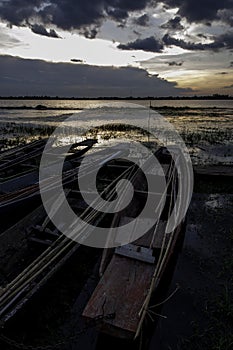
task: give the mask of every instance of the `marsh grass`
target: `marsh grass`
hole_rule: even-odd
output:
[[[46,126],[42,125],[24,124],[18,124],[14,122],[7,122],[9,123],[0,124],[0,133],[2,136],[0,139],[0,151],[3,151],[7,149],[21,145],[39,139],[47,137],[54,131],[54,127],[46,125]]]
[[[181,130],[180,134],[183,139],[187,145],[192,147],[196,145],[198,145],[202,142],[206,142],[211,145],[222,143],[226,141],[233,141],[233,133],[232,128],[227,128],[223,130],[216,128],[207,128],[203,129],[199,128],[196,130],[192,131],[192,130],[185,129]]]

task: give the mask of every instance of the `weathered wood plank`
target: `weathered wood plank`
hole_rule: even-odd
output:
[[[145,247],[139,246],[132,244],[127,244],[127,245],[115,248],[115,254],[138,260],[153,264],[155,263],[155,258],[153,255],[153,250]]]
[[[117,336],[131,338],[133,338],[136,332],[139,320],[139,312],[142,306],[148,291],[155,266],[151,264],[121,256],[117,256],[115,253],[104,274],[96,288],[83,313],[83,316],[88,319],[93,319],[98,315],[115,313],[115,318],[112,320],[105,320],[101,328],[103,332]]]

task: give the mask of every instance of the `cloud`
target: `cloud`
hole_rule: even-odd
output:
[[[73,96],[81,97],[114,96],[125,97],[131,94],[135,96],[151,96],[182,95],[192,91],[189,89],[184,89],[178,88],[176,83],[171,83],[158,77],[149,75],[146,70],[132,67],[125,67],[121,68],[92,66],[85,64],[57,63],[47,62],[39,60],[28,60],[10,56],[0,56],[0,65],[3,72],[0,82],[0,95],[4,96],[11,95],[15,96],[22,95],[49,95],[53,96],[57,95],[66,97]]]
[[[172,8],[179,7],[178,13],[181,17],[185,17],[189,22],[206,22],[214,20],[219,18],[219,11],[223,10],[223,9],[227,10],[232,8],[232,0],[220,0],[222,1],[216,0],[164,0],[163,2],[167,5]]]
[[[119,44],[117,48],[124,50],[142,50],[152,52],[162,52],[165,46],[169,47],[170,46],[176,46],[181,48],[185,50],[194,51],[198,51],[211,50],[216,51],[220,49],[233,49],[233,31],[229,31],[229,32],[222,34],[219,36],[213,36],[212,39],[213,41],[210,43],[202,43],[186,41],[183,39],[178,39],[172,36],[168,33],[163,36],[162,41],[152,36],[147,38],[142,39],[138,39],[132,42],[125,44]]]
[[[179,62],[173,61],[169,61],[171,62],[164,62],[170,66],[182,66],[184,62],[183,61]]]
[[[147,37],[149,38],[141,39],[137,39],[136,41],[130,42],[126,44],[122,44],[118,45],[118,48],[122,50],[142,50],[152,52],[162,52],[163,46],[163,44],[158,40],[153,37]]]
[[[224,50],[220,50],[216,52],[196,51],[188,51],[183,53],[175,54],[162,54],[158,56],[152,58],[148,60],[144,60],[140,62],[140,66],[150,72],[155,72],[165,77],[168,72],[176,72],[176,70],[182,70],[182,76],[186,76],[186,70],[189,77],[189,71],[193,71],[193,75],[202,76],[198,74],[202,72],[210,75],[211,80],[216,73],[224,71],[224,69],[229,68],[229,57]],[[185,62],[185,67],[179,67],[167,66],[167,63],[172,61],[179,62]],[[230,78],[231,71],[229,69],[229,75],[223,76],[223,79],[227,78],[228,82],[224,85],[231,83]],[[189,79],[187,76],[187,83]],[[221,77],[218,78],[221,79]]]
[[[85,62],[81,59],[72,59],[69,61],[76,63],[83,63]]]
[[[120,22],[121,21],[127,18],[128,16],[128,12],[126,10],[118,8],[114,9],[115,8],[109,8],[111,9],[107,9],[107,13],[111,18]]]
[[[223,34],[218,37],[215,37],[215,44],[219,46],[219,48],[224,47],[227,49],[233,49],[233,31],[229,31],[229,32]]]
[[[181,17],[177,16],[171,19],[167,22],[159,27],[163,28],[161,29],[168,29],[170,31],[176,31],[184,29],[184,27],[181,23]]]
[[[4,0],[0,0],[0,18],[12,25],[21,26],[29,26],[38,23],[45,26],[54,26],[63,30],[76,30],[90,38],[94,38],[98,32],[101,25],[106,19],[112,19],[123,26],[128,18],[133,16],[133,12],[138,16],[139,12],[151,11],[159,4],[165,4],[167,8],[178,8],[177,16],[161,26],[166,29],[173,30],[182,30],[183,26],[180,22],[180,18],[185,18],[190,22],[203,22],[210,25],[213,20],[220,20],[232,26],[232,0],[155,0],[97,0],[93,1],[73,0]],[[142,26],[146,26],[148,22],[148,14],[146,13],[135,19],[135,24]]]
[[[205,45],[200,43],[195,43],[187,42],[182,39],[177,39],[169,35],[170,34],[165,34],[163,38],[163,41],[166,46],[177,46],[183,48],[181,49],[190,50],[203,50],[205,49]]]
[[[117,32],[117,39],[113,36],[115,40],[121,43],[118,47],[122,50],[142,50],[150,52],[162,52],[165,46],[175,46],[192,51],[196,50],[201,51],[208,50],[233,49],[232,36],[232,32],[226,33],[217,37],[215,33],[220,31],[220,24],[216,25],[216,23],[210,28],[206,28],[211,33],[212,37],[204,32],[196,35],[196,40],[187,38],[178,39],[170,32],[181,31],[184,33],[183,17],[192,22],[213,23],[213,20],[219,20],[230,25],[232,24],[232,6],[233,0],[155,0],[97,0],[93,1],[73,0],[0,0],[0,18],[11,25],[22,26],[29,26],[34,33],[54,38],[58,38],[57,30],[59,29],[79,32],[82,35],[93,40],[100,33],[101,38],[109,37],[110,34],[103,31],[101,26],[106,19],[110,22],[116,21],[124,30],[118,30],[116,23],[113,31]],[[176,15],[172,15],[173,18],[169,19],[172,14],[166,13],[161,13],[161,9],[157,9],[157,14],[161,15],[161,18],[152,19],[152,13],[156,12],[155,5],[164,4],[169,8],[178,8]],[[143,40],[141,38],[139,26],[144,27]],[[212,39],[212,43],[206,42],[201,39]],[[127,38],[131,37],[130,42],[127,44]],[[157,27],[156,37],[152,36],[155,32]],[[164,15],[166,20],[162,21]],[[163,35],[166,29],[167,34]],[[50,30],[46,28],[55,28]],[[132,27],[132,22],[135,27]]]
[[[160,41],[156,39],[152,36],[144,39],[137,39],[136,41],[130,42],[126,44],[119,44],[117,47],[122,50],[140,50],[152,52],[161,52],[164,48],[164,46],[177,46],[187,50],[203,50],[207,47],[205,46],[206,45],[187,42],[182,39],[177,39],[173,37],[172,38],[169,34],[165,34],[161,41]]]
[[[216,73],[216,75],[226,75],[230,73],[227,72],[220,72]]]
[[[139,26],[147,26],[149,21],[149,17],[146,13],[140,16],[141,17],[136,18],[133,20],[134,24],[138,25]]]
[[[218,11],[218,16],[221,20],[221,21],[226,23],[232,27],[233,25],[233,9],[227,8],[229,9],[223,9]]]
[[[130,12],[142,10],[152,1],[150,0],[137,0],[133,1],[119,0],[97,0],[93,1],[73,0],[51,0],[47,1],[43,0],[20,0],[10,0],[6,1],[0,0],[0,17],[4,20],[13,25],[20,26],[24,26],[32,23],[35,18],[41,23],[48,25],[54,25],[64,30],[82,29],[86,29],[90,26],[92,26],[97,30],[103,21],[105,19],[110,17],[119,22],[128,17]]]
[[[88,28],[80,29],[80,34],[84,35],[86,38],[90,39],[94,39],[98,33],[98,29],[94,27],[95,28]]]
[[[218,50],[222,48],[227,49],[232,49],[233,47],[233,32],[227,32],[217,37],[217,36],[213,37],[213,42],[211,43],[206,44],[198,43],[186,42],[185,40],[181,39],[177,39],[167,34],[163,37],[163,41],[166,46],[177,46],[183,48],[181,49],[190,50],[201,50],[199,51],[208,50]]]
[[[226,86],[225,85],[224,89],[229,89],[233,88],[233,83],[232,85]]]
[[[56,32],[54,29],[50,29],[49,32],[43,25],[39,24],[35,24],[31,25],[31,30],[36,34],[53,38],[61,38]]]
[[[197,37],[205,39],[208,39],[208,36],[202,33],[198,33],[200,34],[197,34]]]
[[[3,48],[11,48],[22,44],[23,43],[19,40],[10,35],[9,35],[3,31],[1,31],[0,34],[0,47]]]

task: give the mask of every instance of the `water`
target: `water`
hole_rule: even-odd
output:
[[[8,100],[0,100],[0,107],[6,107],[10,106],[15,107],[24,106],[31,107],[35,107],[40,104],[48,107],[63,108],[89,108],[93,106],[97,106],[103,103],[103,100],[41,100]],[[229,108],[233,109],[233,100],[152,100],[150,105],[158,107],[164,106],[173,107],[182,107],[186,106],[192,108]],[[134,103],[149,107],[151,101],[147,100],[124,100],[125,102]],[[116,101],[114,100],[108,100],[109,103]],[[116,100],[117,102],[120,100]]]
[[[129,102],[149,108],[150,104],[171,123],[173,124],[182,137],[189,149],[194,163],[218,163],[231,164],[233,152],[233,100],[155,100],[151,101],[145,100],[126,100],[121,103]],[[0,140],[2,144],[1,148],[12,146],[26,139],[29,140],[50,134],[53,128],[59,125],[59,123],[74,113],[80,113],[82,109],[87,112],[96,107],[98,112],[109,110],[109,118],[111,122],[118,121],[118,116],[111,113],[111,107],[115,101],[91,100],[0,100],[0,131],[1,135]],[[97,121],[94,115],[87,117],[83,111],[80,115],[80,123],[91,126]],[[42,105],[48,108],[44,110],[32,109],[26,109],[22,107],[34,108],[38,105]],[[3,107],[19,107],[22,109],[6,109]],[[145,126],[147,126],[147,121],[149,114],[148,108],[148,115],[145,116]],[[97,120],[101,123],[101,117]]]
[[[17,122],[33,122],[42,120],[45,122],[48,117],[57,117],[77,112],[81,109],[100,108],[103,103],[108,103],[110,107],[113,102],[118,102],[120,101],[86,100],[0,100],[0,122],[12,121]],[[196,122],[198,117],[224,116],[226,119],[228,116],[232,118],[233,114],[233,100],[156,100],[152,101],[144,100],[128,100],[123,101],[126,102],[144,106],[149,108],[150,104],[161,112],[162,111],[165,116],[180,117],[178,116],[186,117],[190,116],[195,117]],[[24,109],[24,107],[29,108],[34,108],[39,105],[47,106],[48,110],[30,110]],[[18,107],[22,108],[21,110],[9,109],[11,107],[13,108]],[[50,107],[54,110],[49,110]]]

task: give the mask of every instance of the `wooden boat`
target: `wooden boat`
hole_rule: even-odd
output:
[[[4,162],[4,159],[6,163],[7,162],[10,160],[15,160],[15,157],[19,155],[20,157],[25,154],[27,153],[29,154],[39,147],[45,145],[45,144],[47,141],[47,139],[41,139],[39,140],[33,141],[24,145],[20,145],[0,152],[0,156],[1,166]]]
[[[0,157],[0,193],[4,194],[10,192],[19,190],[30,185],[32,185],[38,182],[38,172],[40,161],[47,139],[33,142],[27,145],[23,146],[4,152]],[[87,139],[80,142],[73,144],[68,153],[66,158],[65,169],[68,170],[74,166],[69,162],[76,158],[81,156],[91,148],[98,140],[92,139]],[[61,155],[63,149],[66,149],[63,145],[54,150],[54,156],[56,156],[56,152]]]
[[[19,151],[21,154],[21,148],[16,148],[15,152],[11,151],[12,159],[12,163],[10,167],[7,166],[7,172],[4,173],[6,166],[6,157],[4,157],[4,161],[2,164],[2,174],[6,175],[10,169],[15,173],[11,176],[2,177],[0,183],[1,194],[0,195],[0,209],[1,223],[0,232],[2,232],[6,229],[11,226],[30,211],[38,206],[41,202],[39,183],[39,164],[31,167],[29,164],[25,164],[25,155],[21,156],[21,161],[17,161],[17,164],[14,163],[15,158]],[[76,180],[76,170],[75,170],[82,160],[82,156],[90,150],[97,141],[93,139],[88,139],[75,144],[66,158],[64,165],[64,169],[63,180],[64,186],[68,185]],[[27,158],[29,163],[34,162],[38,163],[45,145],[44,142],[33,142],[33,145],[27,145],[22,147],[30,150],[30,154],[35,154],[34,149],[36,146],[37,156],[37,160],[32,157]],[[46,181],[45,185],[48,191],[57,186],[57,182],[51,175]],[[29,169],[25,172],[22,170],[29,165]],[[39,143],[39,151],[37,148]],[[13,212],[15,216],[11,216]],[[58,149],[61,151],[62,147]]]
[[[92,321],[102,315],[114,315],[114,318],[105,318],[99,327],[101,333],[124,339],[132,339],[137,338],[150,307],[151,298],[159,288],[165,276],[169,264],[176,250],[181,233],[183,222],[171,234],[165,234],[166,223],[176,199],[177,181],[177,175],[170,154],[164,149],[159,149],[157,155],[164,170],[167,180],[166,202],[157,224],[141,238],[127,246],[98,251],[102,256],[99,268],[100,278],[89,300],[80,312],[85,320]],[[0,277],[0,322],[2,326],[18,312],[50,279],[70,258],[81,246],[63,235],[54,227],[44,211],[43,207],[39,207],[34,211],[0,236],[0,259],[2,266]],[[123,178],[129,179],[134,185],[134,202],[124,210],[114,215],[94,211],[87,206],[82,197],[79,188],[73,185],[66,187],[67,199],[75,212],[94,225],[112,223],[112,227],[123,224],[136,217],[146,199],[147,187],[142,174],[138,168],[130,162],[122,160],[112,160],[107,154],[101,174],[99,188],[104,188],[100,195],[108,200],[114,199],[116,183]],[[54,205],[54,210],[59,211],[60,205],[59,200]]]
[[[40,157],[44,149],[47,139],[42,140],[35,141],[25,145],[16,147],[11,149],[4,152],[0,155],[0,177],[1,185],[10,178],[13,178],[20,175],[30,171],[35,170],[35,166],[37,169],[40,159]],[[1,190],[4,191],[3,187]]]
[[[52,223],[42,206],[40,206],[3,233],[0,237],[0,261],[1,265],[0,276],[0,323],[2,326],[18,312],[31,298],[65,263],[79,248],[79,244],[63,235]],[[100,213],[88,207],[84,201],[79,189],[76,181],[69,186],[66,186],[65,191],[67,195],[67,199],[74,211],[88,222],[96,225],[105,219],[105,213]],[[118,160],[109,167],[110,174],[108,178],[104,177],[99,179],[100,187],[104,188],[101,195],[111,199],[115,192],[114,186],[118,180],[128,172],[132,165],[121,168],[123,161]],[[101,164],[107,163],[111,165],[111,160],[115,156],[107,153],[105,160],[97,151],[96,156],[96,164],[101,158]],[[58,213],[61,208],[61,201],[60,196],[56,202],[51,197],[52,211]],[[92,162],[85,170],[83,176],[86,176],[87,171],[93,171],[93,157]],[[124,151],[115,152],[120,155]],[[116,168],[113,167],[116,162]]]
[[[166,224],[175,203],[177,192],[177,173],[170,155],[165,148],[161,148],[157,153],[157,157],[162,165],[166,176],[167,184],[167,189],[165,205],[158,221],[145,235],[130,244],[112,249],[104,250],[100,267],[100,280],[87,304],[83,312],[83,317],[89,321],[95,319],[96,315],[109,314],[115,314],[114,319],[107,319],[101,325],[100,332],[116,338],[131,340],[137,339],[143,326],[144,321],[150,313],[150,303],[153,296],[157,296],[167,272],[171,261],[177,248],[184,225],[184,220],[172,233],[166,233]],[[136,192],[136,202],[135,207],[128,207],[125,211],[116,214],[113,221],[121,226],[136,218],[142,202],[146,195],[145,187],[140,176],[135,181],[139,186]],[[138,228],[136,223],[133,230]],[[158,303],[155,297],[154,304]],[[134,232],[126,232],[129,235]],[[145,222],[152,218],[148,217]]]

